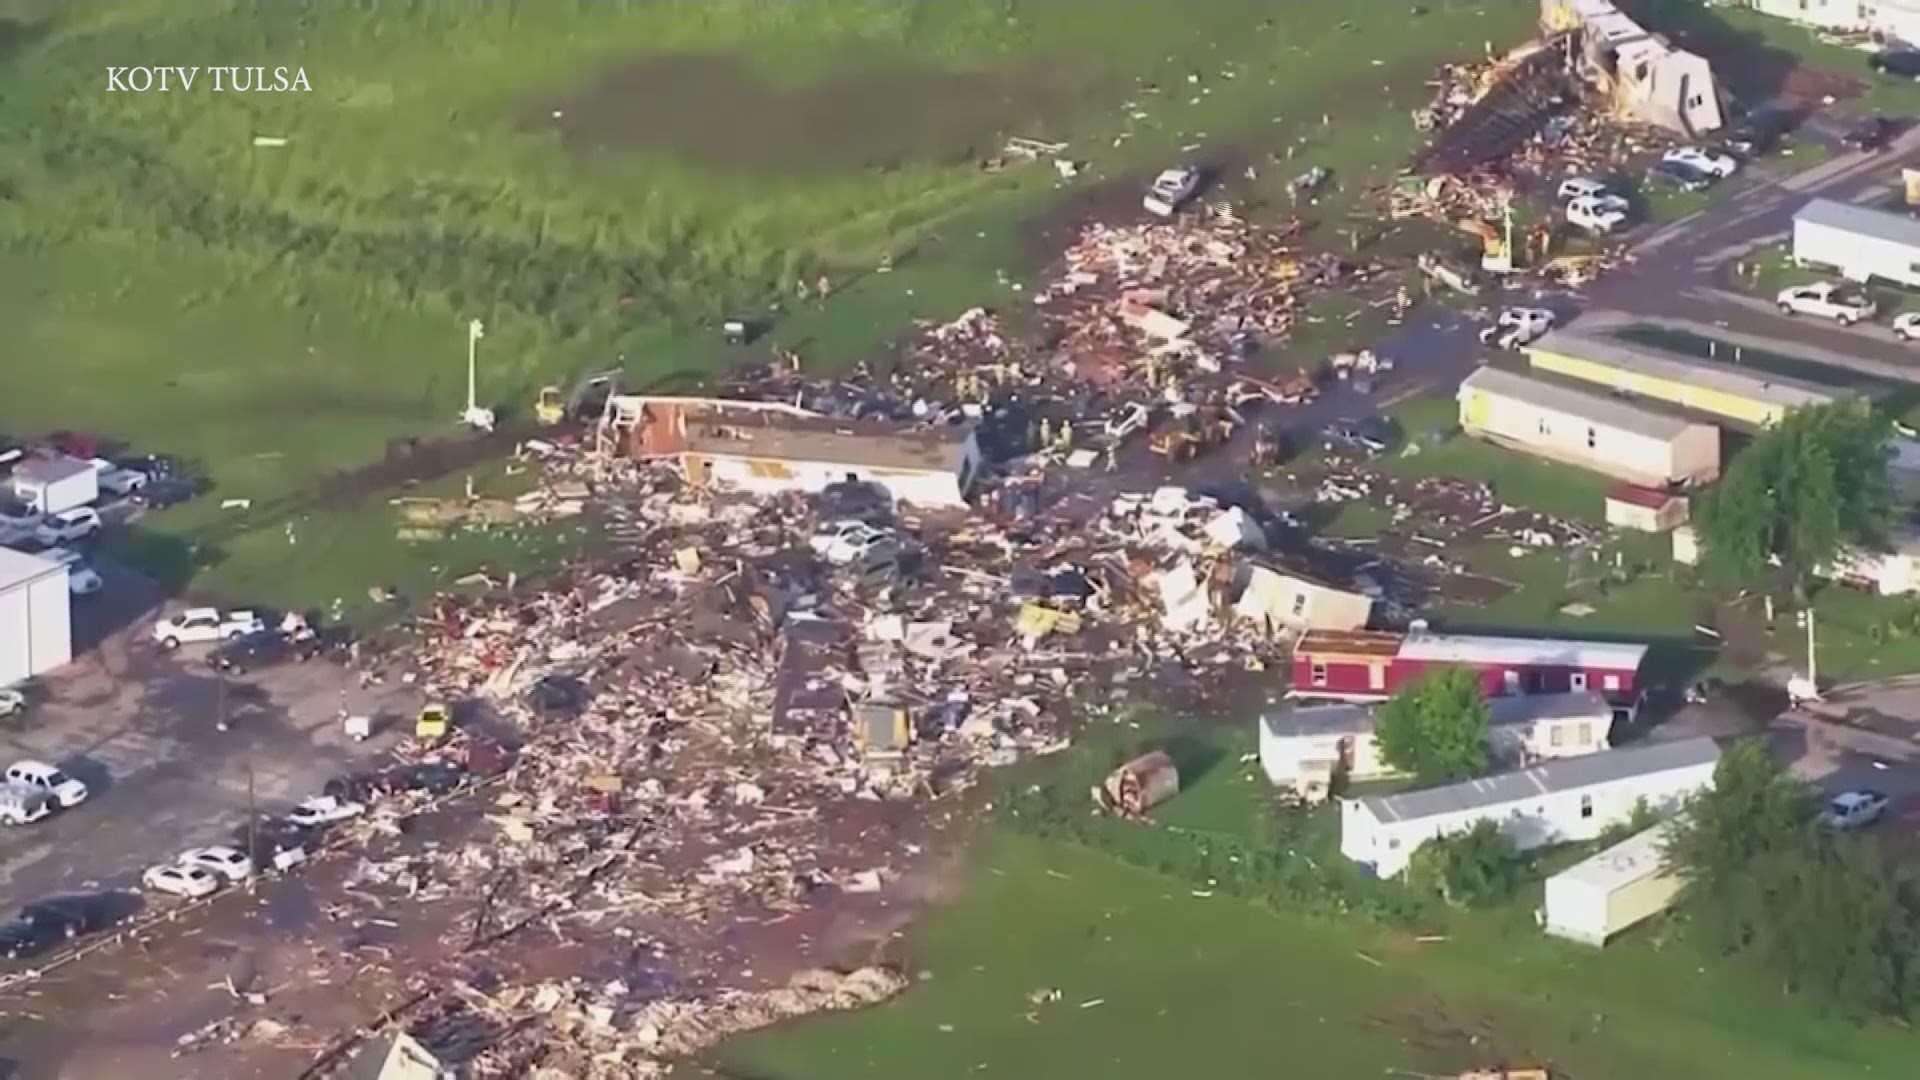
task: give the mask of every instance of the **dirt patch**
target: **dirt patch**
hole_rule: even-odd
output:
[[[904,65],[870,66],[806,83],[778,83],[741,58],[716,54],[667,54],[621,63],[568,97],[541,102],[528,116],[528,124],[558,129],[570,144],[581,150],[626,149],[661,152],[700,166],[741,171],[775,170],[802,172],[894,167],[911,162],[950,164],[988,157],[1011,135],[1043,136],[1071,97],[1060,70],[1033,65],[980,72],[945,71]]]

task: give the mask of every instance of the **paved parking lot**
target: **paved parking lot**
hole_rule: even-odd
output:
[[[76,639],[105,638],[67,667],[37,683],[30,712],[0,731],[0,766],[25,757],[56,763],[91,786],[89,802],[31,826],[0,830],[0,913],[40,896],[94,884],[131,885],[143,868],[188,846],[223,839],[246,820],[250,800],[263,811],[275,812],[319,790],[326,780],[386,751],[404,734],[401,720],[417,711],[418,697],[400,688],[365,691],[339,666],[321,661],[285,665],[222,684],[202,663],[203,650],[190,647],[170,656],[146,639],[155,612],[138,601],[138,581],[114,575],[105,594],[75,606]],[[358,745],[347,739],[338,716],[342,708],[380,718],[374,738]],[[217,729],[223,696],[230,720],[227,732]]]

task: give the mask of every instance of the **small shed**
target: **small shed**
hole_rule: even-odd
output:
[[[11,480],[15,496],[42,514],[55,514],[93,504],[99,497],[98,474],[91,463],[63,455],[27,459],[14,468]]]
[[[1596,947],[1604,945],[1612,936],[1670,907],[1681,887],[1681,877],[1666,865],[1665,848],[1672,830],[1671,821],[1654,826],[1547,879],[1541,922],[1546,933]]]
[[[1672,492],[1623,483],[1610,488],[1605,499],[1605,518],[1608,524],[1620,528],[1656,533],[1669,531],[1688,521],[1690,504],[1686,496]]]
[[[1105,810],[1129,817],[1137,817],[1177,794],[1179,790],[1178,770],[1171,757],[1162,751],[1153,751],[1128,761],[1115,769],[1095,792],[1095,799]]]

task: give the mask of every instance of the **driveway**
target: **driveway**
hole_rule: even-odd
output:
[[[318,791],[327,779],[388,751],[405,734],[397,720],[418,710],[418,697],[401,689],[367,691],[341,666],[321,661],[283,666],[223,683],[200,663],[205,652],[191,647],[169,656],[144,639],[152,612],[133,618],[76,605],[76,618],[120,624],[103,642],[34,687],[35,703],[23,720],[0,732],[0,761],[34,758],[59,764],[93,789],[87,803],[30,826],[0,830],[0,913],[36,897],[94,884],[131,885],[142,869],[189,846],[221,840],[246,821],[249,803],[271,813]],[[342,708],[387,719],[372,739],[357,745],[346,738],[338,715]],[[227,732],[217,729],[223,698],[230,723]]]

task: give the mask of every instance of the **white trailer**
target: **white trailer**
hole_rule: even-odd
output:
[[[1670,907],[1682,886],[1679,874],[1668,865],[1664,848],[1671,834],[1671,822],[1662,822],[1551,877],[1545,883],[1544,904],[1539,921],[1548,934],[1594,946],[1604,945],[1612,936]]]
[[[1794,217],[1792,255],[1797,264],[1831,269],[1849,280],[1862,283],[1879,280],[1920,288],[1920,221],[1908,214],[1816,198],[1802,207]]]

